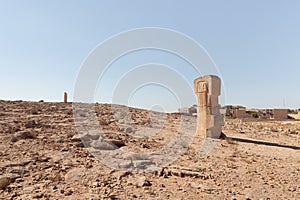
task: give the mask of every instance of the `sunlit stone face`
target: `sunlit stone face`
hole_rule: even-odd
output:
[[[221,82],[220,78],[216,76],[209,75],[207,76],[201,77],[194,80],[194,88],[197,95],[198,107],[197,133],[205,137],[219,138],[221,134],[222,128],[224,124],[224,116],[220,114],[219,109],[220,111],[220,106],[218,102],[218,98],[220,94]]]

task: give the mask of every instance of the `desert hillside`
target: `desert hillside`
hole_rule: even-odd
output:
[[[300,121],[295,120],[283,121],[258,120],[250,119],[226,119],[223,131],[229,138],[222,140],[218,140],[212,150],[203,155],[199,153],[202,146],[203,139],[196,135],[191,145],[187,145],[189,135],[193,135],[196,125],[196,117],[190,116],[183,116],[177,113],[167,114],[109,104],[98,104],[94,105],[96,119],[101,131],[91,130],[84,124],[90,122],[88,113],[83,109],[77,113],[84,121],[75,123],[71,103],[28,102],[22,101],[0,101],[0,199],[6,200],[11,199],[300,199]],[[187,151],[175,151],[168,154],[161,162],[168,161],[178,154],[183,154],[165,167],[151,161],[159,155],[151,152],[157,152],[172,142],[180,134],[174,145],[184,145]],[[107,152],[121,151],[126,152],[136,152],[136,154],[119,153],[116,157]],[[77,125],[82,124],[81,130],[86,130],[86,134],[78,132]],[[146,155],[150,157],[139,157],[138,155]],[[101,153],[103,160],[98,159]],[[105,166],[110,162],[112,166]],[[115,163],[113,159],[119,159]]]

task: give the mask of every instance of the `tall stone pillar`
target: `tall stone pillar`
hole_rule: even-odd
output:
[[[67,103],[68,102],[67,97],[67,92],[64,92],[64,103]]]
[[[198,104],[197,108],[198,113],[197,122],[197,134],[204,137],[217,138],[221,137],[222,127],[224,124],[224,116],[220,112],[220,106],[218,102],[218,98],[221,93],[221,81],[219,77],[212,75],[201,77],[194,80],[194,89],[197,96]]]

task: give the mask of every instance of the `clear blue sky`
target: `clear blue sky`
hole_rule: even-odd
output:
[[[206,49],[220,70],[226,93],[225,104],[237,104],[249,107],[281,107],[300,108],[300,79],[300,1],[259,0],[197,1],[153,0],[149,1],[131,0],[108,1],[44,0],[18,0],[0,0],[0,99],[15,100],[15,99],[32,100],[61,101],[64,90],[68,92],[71,97],[75,81],[81,65],[92,49],[109,37],[123,31],[135,28],[150,27],[162,27],[176,30],[193,38]],[[165,62],[176,63],[179,70],[180,61],[163,54],[159,55],[150,52],[149,57],[140,55],[139,60],[148,63],[153,58],[153,62],[162,61],[165,55]],[[167,110],[175,109],[176,105],[166,101],[168,97],[163,95],[159,98],[153,98],[151,104],[169,104]],[[150,107],[142,102],[145,94],[141,91],[129,101],[136,101],[136,106],[143,107]],[[99,95],[94,98],[100,102],[109,102],[111,97],[107,94]],[[133,66],[142,62],[131,64],[132,59],[125,58],[119,64]],[[161,88],[149,87],[144,90],[152,90],[162,94]],[[193,81],[193,75],[188,76],[191,85]],[[114,78],[112,73],[107,79]]]

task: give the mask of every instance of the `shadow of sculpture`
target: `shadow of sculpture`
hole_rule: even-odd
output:
[[[272,142],[262,141],[251,139],[240,138],[234,137],[230,137],[226,136],[226,137],[221,138],[226,140],[246,143],[258,144],[261,145],[272,146],[276,147],[287,148],[296,150],[300,150],[300,147],[299,146],[287,145],[275,143]]]

